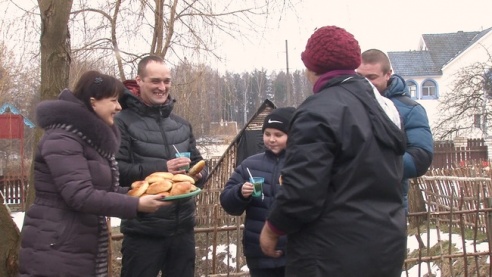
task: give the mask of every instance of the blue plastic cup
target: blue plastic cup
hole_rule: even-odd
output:
[[[191,154],[190,152],[180,152],[175,154],[176,158],[183,157],[185,157],[190,158]],[[186,166],[184,166],[179,169],[182,170],[188,171],[190,168],[189,164]]]

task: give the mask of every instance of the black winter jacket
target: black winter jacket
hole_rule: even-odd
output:
[[[277,259],[265,256],[262,251],[259,244],[259,237],[270,208],[275,200],[275,196],[280,186],[279,181],[280,172],[285,160],[285,150],[276,155],[268,149],[265,152],[251,156],[244,160],[235,170],[226,184],[223,191],[220,196],[221,205],[228,214],[240,216],[246,211],[243,239],[244,254],[247,259],[248,267],[253,268],[272,268],[285,266],[285,255]],[[249,178],[248,167],[254,177],[264,177],[263,191],[264,197],[254,197],[244,198],[241,193],[242,186]],[[286,235],[279,240],[278,249],[285,252],[286,240]]]
[[[119,152],[116,156],[120,171],[120,182],[122,186],[130,186],[134,181],[142,180],[153,172],[167,171],[167,160],[175,158],[175,151],[173,145],[181,152],[191,151],[191,166],[203,159],[197,147],[190,123],[184,119],[172,113],[175,101],[170,97],[164,105],[156,106],[147,106],[137,97],[127,90],[120,100],[123,110],[117,114],[115,121],[121,132],[121,143]],[[195,210],[196,206],[194,197],[176,201],[174,205],[160,208],[156,213],[142,214],[136,219],[130,220],[123,220],[121,226],[121,232],[125,234],[141,235],[157,237],[165,237],[186,232],[193,231],[195,223]],[[196,185],[201,188],[208,175],[206,167],[201,173],[203,177]]]
[[[291,122],[285,163],[282,172],[283,182],[268,219],[271,224],[288,235],[286,276],[377,277],[400,276],[406,249],[406,224],[402,201],[402,188],[400,183],[403,173],[402,156],[405,149],[404,134],[387,117],[376,102],[368,81],[358,75],[346,75],[330,80],[320,92],[307,98],[298,108]]]

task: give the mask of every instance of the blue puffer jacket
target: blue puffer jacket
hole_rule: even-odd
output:
[[[404,206],[407,211],[408,204],[408,179],[421,176],[426,173],[427,169],[431,165],[433,156],[433,139],[429,124],[428,118],[425,109],[418,103],[411,99],[408,87],[404,79],[395,74],[390,78],[388,87],[384,92],[384,96],[392,100],[400,114],[403,122],[407,138],[407,149],[404,155],[404,174],[402,183],[404,196]]]
[[[268,149],[265,152],[251,156],[244,160],[235,170],[226,184],[220,196],[220,201],[222,206],[227,213],[238,216],[246,212],[245,225],[243,237],[244,255],[246,256],[248,267],[253,268],[272,268],[285,266],[285,255],[279,258],[272,258],[264,255],[260,247],[259,241],[259,237],[267,216],[280,186],[279,181],[280,171],[283,166],[285,158],[285,150],[276,155]],[[249,169],[254,177],[265,177],[263,188],[264,198],[258,197],[254,197],[244,198],[241,193],[241,186],[250,178],[247,169]],[[280,238],[277,248],[285,253],[286,237],[284,236]]]

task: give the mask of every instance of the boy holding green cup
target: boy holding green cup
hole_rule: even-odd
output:
[[[259,236],[271,206],[275,200],[275,196],[280,187],[279,181],[280,173],[284,163],[290,120],[295,110],[293,107],[276,109],[266,116],[262,128],[265,151],[247,158],[237,167],[227,182],[220,196],[221,205],[227,213],[239,216],[246,212],[243,245],[244,253],[251,277],[267,276],[276,277],[283,277],[285,273],[285,254],[277,258],[268,257],[262,253],[259,243]],[[286,237],[280,237],[277,249],[285,252]]]

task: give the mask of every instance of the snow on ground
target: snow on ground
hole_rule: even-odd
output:
[[[13,220],[16,224],[18,227],[20,231],[22,228],[24,217],[25,212],[13,212],[12,211],[11,216]],[[111,226],[113,227],[117,227],[119,226],[121,221],[120,218],[112,217],[111,220]]]
[[[228,250],[226,245],[218,245],[216,255],[222,254],[226,254],[229,249],[229,255],[224,255],[223,263],[228,264],[232,267],[236,267],[236,259],[234,255],[236,252],[236,245],[231,244]],[[424,244],[427,244],[428,240],[430,245],[434,245],[438,243],[440,237],[441,241],[449,240],[449,233],[439,232],[439,237],[436,229],[431,229],[430,233],[422,233],[421,237]],[[429,272],[429,264],[431,273],[436,277],[441,277],[441,273],[438,267],[433,263],[428,264],[426,263],[420,263],[420,276],[423,276]],[[465,246],[468,253],[475,252],[474,248],[476,247],[476,251],[488,251],[488,242],[480,243],[474,246],[472,240],[465,240]],[[24,212],[14,212],[10,214],[20,231],[22,228],[24,216]],[[410,252],[418,249],[419,245],[416,237],[412,235],[408,237],[407,246]],[[451,240],[455,245],[456,248],[463,249],[461,241],[461,236],[457,234],[451,234]],[[408,270],[408,276],[413,277],[418,277],[419,270],[418,265],[416,265]],[[119,226],[121,222],[119,218],[111,217],[111,226],[115,227]],[[210,247],[208,257],[210,260],[212,257],[212,247]],[[240,271],[249,271],[246,265]],[[407,277],[406,272],[402,272],[402,277]],[[490,263],[489,259],[486,263]],[[201,258],[205,260],[205,257]],[[227,260],[229,257],[229,263]]]

